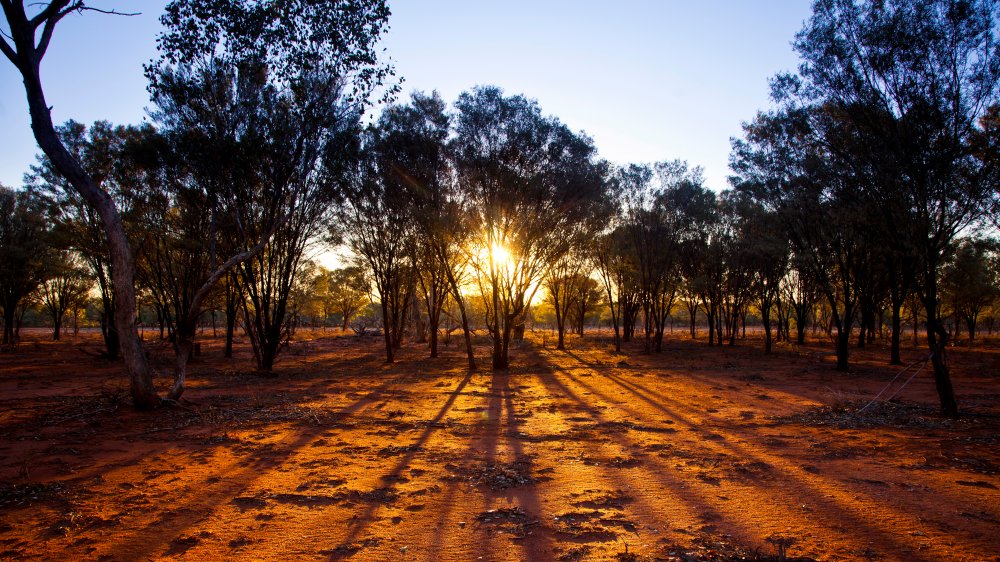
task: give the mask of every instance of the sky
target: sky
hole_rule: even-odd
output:
[[[383,44],[403,82],[402,102],[412,90],[436,90],[450,103],[463,91],[486,83],[537,100],[543,112],[592,137],[602,157],[618,164],[680,159],[704,168],[708,188],[725,189],[731,136],[740,136],[741,124],[769,105],[768,79],[779,72],[794,70],[798,60],[790,44],[810,12],[810,0],[600,0],[389,0],[393,14]],[[138,123],[145,119],[149,99],[141,66],[156,56],[155,38],[165,0],[94,0],[90,5],[142,13],[128,18],[91,13],[70,16],[60,22],[42,65],[42,79],[55,122],[108,120],[116,124]],[[38,151],[30,131],[26,103],[19,75],[7,60],[0,58],[0,183],[17,188]]]

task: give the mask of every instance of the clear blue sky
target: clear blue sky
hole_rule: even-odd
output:
[[[643,0],[598,1],[594,0],[390,0],[393,14],[384,44],[405,82],[403,100],[412,89],[438,90],[447,102],[474,85],[490,84],[537,99],[544,112],[593,137],[602,156],[617,163],[680,159],[705,167],[709,188],[724,189],[730,136],[740,135],[740,124],[768,105],[768,78],[777,72],[794,69],[797,60],[789,44],[810,13],[810,0]],[[148,101],[141,65],[154,57],[158,17],[166,0],[103,0],[92,5],[143,12],[137,17],[117,17],[91,13],[67,18],[60,24],[43,65],[43,81],[57,124],[71,118],[87,123],[102,118],[119,124],[142,121]],[[0,183],[17,187],[38,152],[29,129],[26,104],[18,75],[6,59],[0,61]]]

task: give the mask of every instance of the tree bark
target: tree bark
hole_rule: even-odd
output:
[[[23,4],[15,2],[11,11],[21,10],[17,13],[7,13],[11,36],[16,49],[14,62],[22,76],[31,118],[31,126],[36,142],[57,169],[100,217],[109,246],[112,262],[112,285],[115,298],[115,321],[125,368],[130,382],[130,391],[134,408],[141,410],[153,409],[161,403],[152,382],[152,373],[136,328],[136,302],[133,275],[133,260],[131,250],[121,217],[112,199],[92,178],[63,146],[55,131],[40,79],[39,65],[47,43],[47,38],[39,50],[35,44],[35,27],[23,13]],[[60,16],[58,7],[46,20],[43,35],[49,37]]]
[[[389,319],[389,308],[385,298],[383,296],[381,305],[383,317],[383,333],[385,345],[386,357],[386,363],[394,363],[394,354],[393,349],[394,345],[392,333],[392,329],[390,326],[391,321]]]
[[[926,322],[928,346],[933,367],[933,373],[936,389],[938,393],[942,414],[949,417],[959,417],[959,411],[945,355],[945,348],[948,341],[949,335],[938,313],[937,273],[936,264],[930,259],[925,265],[923,293],[921,295],[927,317]]]
[[[765,336],[765,353],[769,355],[772,351],[772,335],[771,333],[770,306],[762,306],[762,320]]]

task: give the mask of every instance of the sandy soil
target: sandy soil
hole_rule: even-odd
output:
[[[379,339],[315,332],[290,345],[273,379],[255,375],[245,346],[232,361],[221,358],[221,341],[205,339],[182,405],[142,414],[130,410],[119,365],[100,359],[95,335],[54,344],[31,332],[17,354],[0,354],[0,559],[188,560],[770,560],[1000,560],[1000,351],[989,345],[949,350],[964,419],[939,418],[930,376],[925,369],[892,401],[856,411],[897,375],[882,346],[854,352],[855,369],[847,374],[834,372],[829,345],[780,346],[768,357],[753,339],[722,349],[672,336],[661,355],[642,355],[637,346],[615,356],[605,341],[571,338],[568,352],[552,349],[553,336],[539,332],[512,350],[514,366],[509,372],[467,371],[456,341],[435,361],[418,345],[403,346],[398,363],[383,365]],[[154,359],[166,372],[171,350],[160,343],[151,347]],[[919,360],[924,350],[905,349],[904,361]],[[483,345],[480,364],[489,365]]]

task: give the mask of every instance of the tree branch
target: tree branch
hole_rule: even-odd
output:
[[[28,22],[32,29],[36,29],[51,18],[55,16],[69,4],[70,0],[53,0],[52,2]],[[82,6],[82,0],[77,0],[76,4],[74,8]]]
[[[110,15],[125,16],[129,17],[141,15],[143,12],[120,12],[116,10],[107,10],[81,5],[76,10],[83,11],[90,11],[97,12],[103,14]]]
[[[35,60],[40,62],[46,51],[56,24],[68,14],[83,8],[81,0],[49,17],[45,22],[41,37],[36,48],[37,57]]]
[[[202,301],[208,296],[208,294],[221,277],[234,267],[242,263],[261,252],[266,246],[277,231],[287,222],[289,215],[286,215],[274,223],[272,227],[259,241],[256,246],[244,252],[234,255],[225,262],[210,276],[196,293],[192,300],[189,312],[189,318],[197,318],[197,314],[200,310]]]
[[[4,37],[0,37],[0,52],[2,52],[4,56],[14,64],[17,65],[16,57],[16,53]]]

